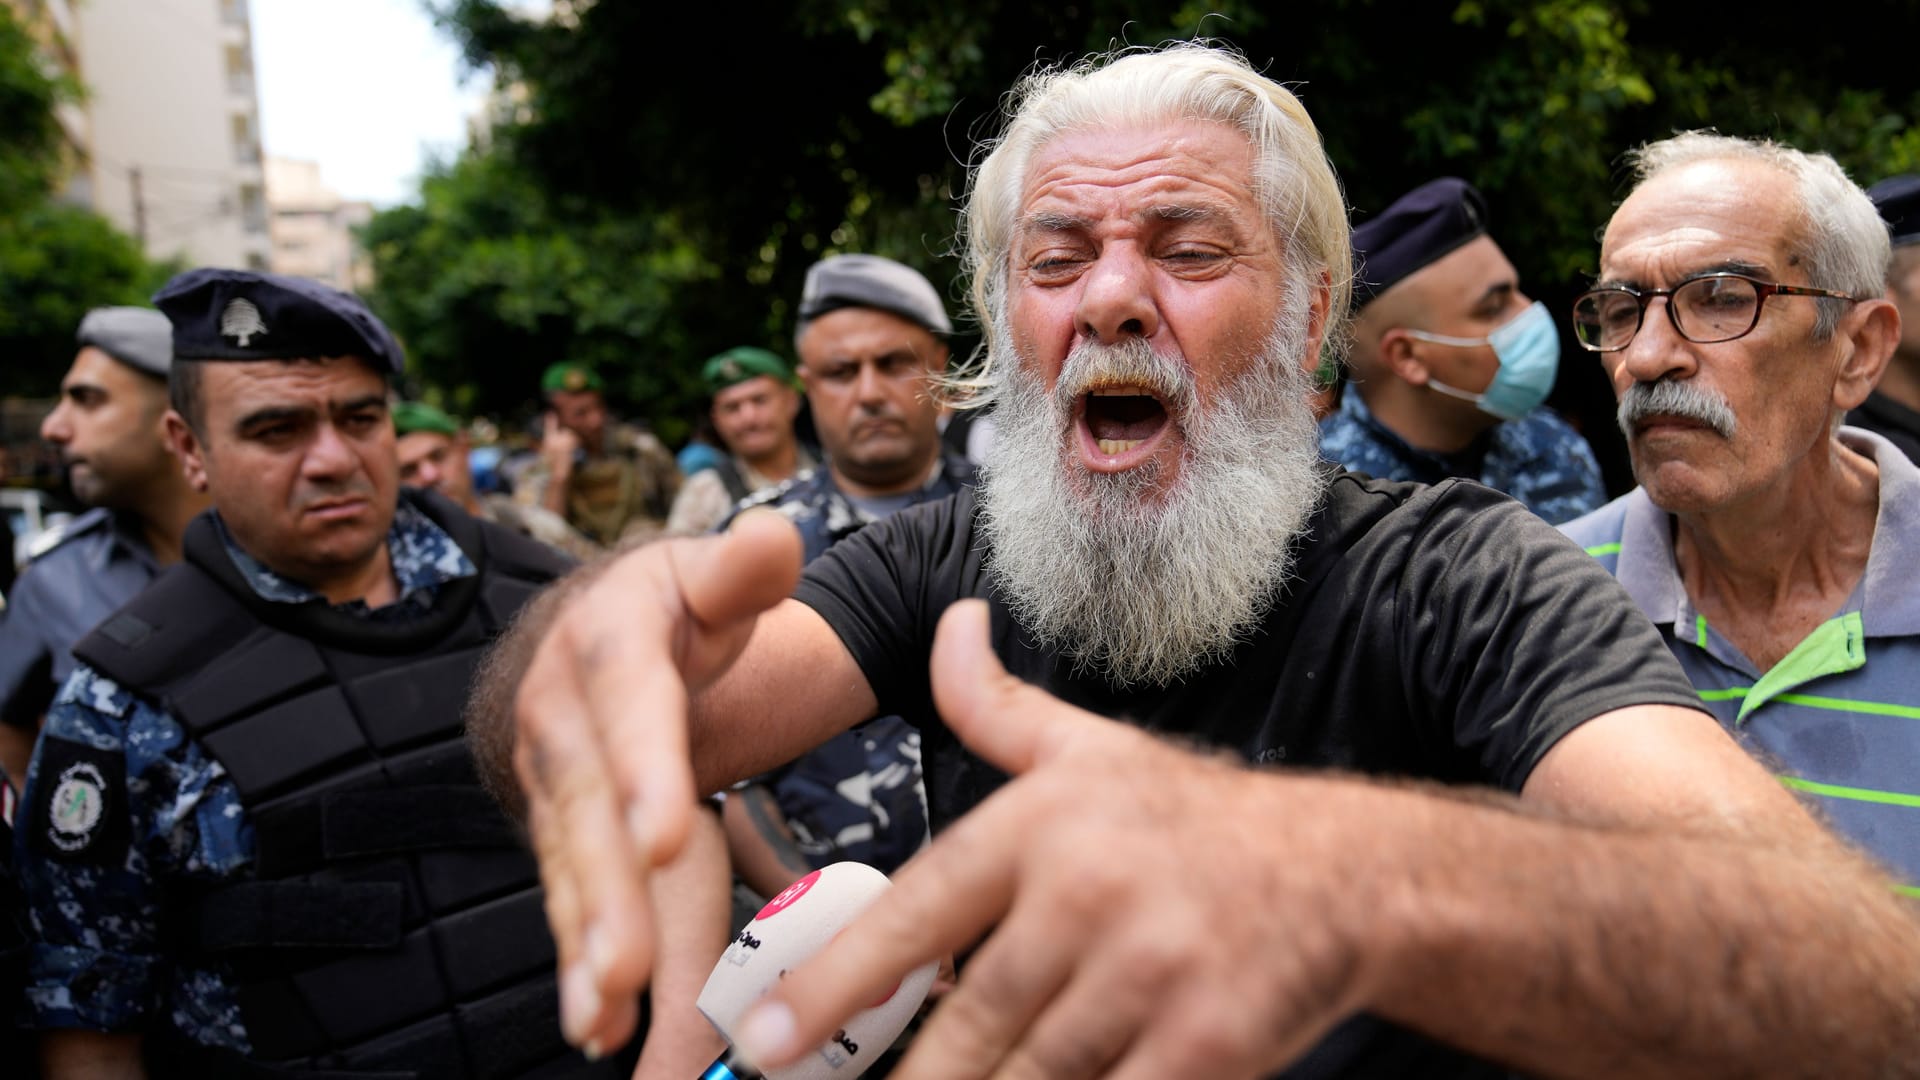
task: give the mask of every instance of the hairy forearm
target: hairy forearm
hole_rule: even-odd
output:
[[[731,792],[722,815],[730,857],[737,875],[751,888],[763,896],[772,897],[812,868],[799,849],[777,801],[767,787],[756,784]]]
[[[731,909],[731,882],[725,845],[717,818],[705,808],[696,814],[686,848],[649,883],[661,931],[656,940],[655,974],[649,989],[653,1014],[638,1077],[686,1077],[707,1064],[723,1047],[717,1032],[697,1009],[696,999],[729,940]]]
[[[1401,835],[1393,861],[1379,865],[1368,906],[1385,919],[1388,962],[1371,966],[1371,1010],[1527,1072],[1559,1076],[1679,1076],[1740,1074],[1795,1076],[1920,1076],[1920,920],[1874,867],[1828,839],[1798,837],[1789,846],[1633,828],[1595,828],[1544,819],[1513,805],[1476,804],[1410,789],[1383,793],[1397,805],[1373,809]]]

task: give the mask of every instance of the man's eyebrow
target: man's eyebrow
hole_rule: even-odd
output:
[[[238,431],[273,423],[311,420],[315,414],[313,409],[302,406],[268,406],[243,415],[235,421],[234,428]]]
[[[1060,212],[1043,210],[1027,214],[1021,223],[1024,231],[1037,232],[1063,232],[1084,231],[1092,225],[1090,219]]]
[[[1508,280],[1494,283],[1488,286],[1475,301],[1472,306],[1476,308],[1494,300],[1502,300],[1517,290],[1517,281]]]
[[[1771,273],[1768,268],[1756,263],[1739,259],[1730,259],[1691,270],[1674,279],[1674,287],[1707,275],[1725,273],[1767,279]],[[1595,281],[1591,287],[1595,289],[1610,288],[1621,288],[1644,290],[1649,287],[1640,278],[1604,277]]]
[[[384,394],[370,394],[365,396],[351,400],[333,407],[335,411],[346,413],[359,411],[371,407],[376,407],[384,411],[388,402]]]
[[[1157,204],[1146,211],[1148,217],[1162,221],[1206,221],[1224,217],[1225,213],[1220,209],[1206,204],[1196,203]]]

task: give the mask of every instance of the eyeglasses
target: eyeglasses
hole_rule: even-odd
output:
[[[1690,279],[1671,289],[1638,290],[1621,286],[1596,289],[1578,296],[1573,307],[1573,324],[1579,344],[1588,351],[1611,352],[1626,349],[1642,326],[1648,304],[1657,297],[1668,298],[1666,309],[1674,329],[1683,339],[1700,344],[1725,342],[1745,336],[1756,326],[1765,300],[1774,295],[1803,296],[1859,302],[1859,298],[1824,289],[1771,283],[1734,273],[1713,273]]]

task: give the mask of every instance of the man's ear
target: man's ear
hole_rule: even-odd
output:
[[[203,447],[189,424],[176,410],[169,409],[163,418],[165,437],[168,447],[180,460],[183,474],[189,484],[195,491],[203,493],[208,492],[208,486]]]
[[[1416,340],[1402,328],[1394,328],[1386,331],[1381,337],[1378,350],[1381,366],[1403,381],[1416,387],[1425,386],[1431,376],[1430,370],[1416,348]]]
[[[1308,336],[1303,353],[1298,361],[1301,369],[1311,381],[1319,370],[1331,321],[1330,317],[1332,297],[1330,271],[1322,271],[1319,280],[1315,282],[1309,300],[1309,319]]]
[[[1901,339],[1901,321],[1898,307],[1886,298],[1858,302],[1842,318],[1836,330],[1843,352],[1834,383],[1832,403],[1837,410],[1848,411],[1863,403],[1878,383]]]

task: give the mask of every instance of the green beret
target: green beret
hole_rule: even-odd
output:
[[[460,430],[455,420],[443,411],[431,405],[421,402],[403,401],[394,405],[391,414],[397,435],[403,436],[415,433],[423,432],[457,436]]]
[[[604,390],[602,380],[592,368],[582,363],[564,361],[551,364],[545,371],[541,380],[542,393],[596,391]]]
[[[741,345],[710,358],[702,368],[702,378],[710,393],[717,393],[730,387],[756,377],[769,376],[787,385],[794,385],[793,371],[779,356],[765,349]]]

